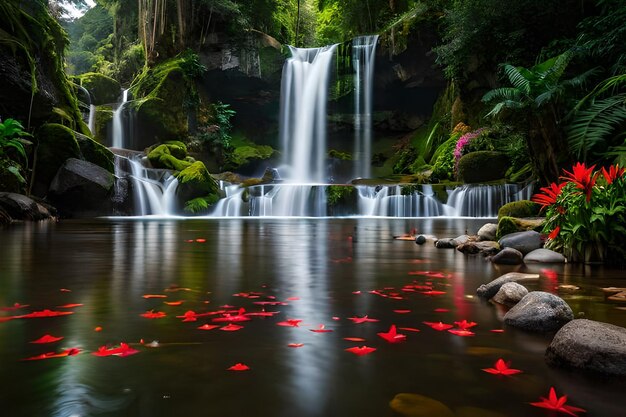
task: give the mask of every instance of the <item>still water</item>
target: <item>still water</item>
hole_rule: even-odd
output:
[[[436,399],[457,412],[464,407],[476,407],[510,417],[547,416],[550,412],[530,406],[554,386],[559,395],[568,394],[568,404],[588,409],[587,416],[610,417],[624,415],[623,380],[594,377],[551,368],[544,363],[543,354],[551,336],[532,335],[501,325],[503,310],[474,297],[477,286],[513,269],[495,267],[481,258],[392,238],[413,229],[441,236],[455,236],[466,231],[475,232],[486,220],[458,219],[270,219],[150,220],[104,219],[100,220],[16,225],[0,231],[0,308],[20,303],[31,307],[0,311],[0,407],[2,416],[133,416],[307,417],[328,416],[394,416],[388,404],[397,393],[416,393]],[[601,286],[626,286],[623,271],[571,265],[522,267],[519,271],[540,272],[543,278],[529,288],[555,292],[568,301],[577,315],[626,327],[626,312],[603,300]],[[247,312],[276,311],[275,316],[254,316],[238,331],[198,330],[202,324],[227,325],[208,316],[187,323],[176,317],[191,309],[197,313],[241,308]],[[429,328],[423,321],[452,323],[464,319],[478,323],[472,337],[462,337]],[[126,341],[140,353],[125,357],[91,355],[102,345],[114,346]],[[525,373],[508,377],[491,376],[480,369],[491,367],[501,357]],[[395,324],[408,340],[392,345],[376,335]],[[66,316],[1,320],[45,309],[75,312]],[[78,355],[33,361],[23,359],[69,348],[81,349]],[[401,291],[407,283],[434,288],[440,295]],[[65,339],[47,345],[29,343],[48,333]],[[378,349],[362,357],[344,349],[364,345]],[[380,321],[357,324],[347,318],[366,316]],[[166,316],[154,320],[140,316],[151,309]],[[297,328],[276,325],[289,319],[302,319]],[[251,368],[243,372],[226,370],[239,362]],[[419,272],[438,271],[450,278],[432,278]],[[258,305],[258,301],[281,301],[281,305]],[[322,324],[331,332],[311,332]],[[484,416],[484,410],[462,415]],[[346,341],[345,337],[366,339],[358,342]],[[143,298],[148,294],[168,298]],[[69,308],[59,308],[68,304],[83,304]],[[371,294],[372,289],[390,297]]]

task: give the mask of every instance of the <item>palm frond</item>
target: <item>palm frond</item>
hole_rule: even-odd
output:
[[[530,94],[531,84],[528,76],[529,71],[522,67],[516,67],[509,64],[504,64],[504,71],[511,83],[514,87],[522,92],[527,95]]]
[[[497,115],[505,109],[519,109],[525,106],[520,101],[507,100],[503,100],[495,105],[489,113],[487,113],[485,117],[492,117]]]
[[[554,58],[552,65],[545,69],[542,73],[541,79],[542,78],[548,83],[553,84],[557,84],[563,75],[565,70],[574,56],[573,50],[569,50]]]
[[[521,101],[522,97],[521,92],[517,88],[507,87],[499,88],[490,91],[485,94],[482,99],[483,102],[488,103],[494,100],[505,101],[505,100],[516,101]]]
[[[574,120],[566,130],[570,147],[580,160],[586,159],[587,154],[592,151],[595,146],[601,143],[607,143],[610,139],[614,137],[619,128],[626,125],[626,94],[621,94],[609,98],[598,100],[591,104],[587,109],[580,111],[574,115]]]

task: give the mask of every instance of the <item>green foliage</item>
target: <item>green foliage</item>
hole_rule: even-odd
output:
[[[104,104],[116,103],[120,94],[121,88],[119,83],[115,80],[105,75],[92,72],[88,72],[77,77],[81,85],[89,91],[93,98],[93,104],[99,105]]]
[[[20,122],[9,118],[0,123],[0,189],[7,191],[14,191],[19,192],[22,187],[26,184],[25,175],[25,171],[28,165],[28,158],[21,138],[30,136],[24,129]]]
[[[185,211],[190,213],[197,214],[208,210],[210,206],[218,202],[220,197],[216,195],[211,195],[206,197],[200,197],[189,200],[185,204]]]
[[[550,235],[545,247],[563,252],[571,261],[586,262],[603,261],[615,258],[624,259],[626,252],[624,245],[626,238],[626,179],[623,168],[613,166],[607,171],[593,173],[593,167],[587,167],[583,164],[577,164],[567,176],[562,178],[567,181],[558,186],[554,184],[541,190],[544,194],[534,195],[533,200],[545,205],[546,211],[546,221],[543,232]]]
[[[350,186],[340,185],[331,185],[326,188],[327,198],[327,202],[330,207],[336,206],[347,201],[354,195],[355,191],[354,187]]]
[[[508,165],[508,159],[504,153],[492,151],[475,151],[462,156],[458,164],[458,178],[466,183],[478,183],[492,181],[504,178]]]
[[[157,146],[152,149],[149,149],[147,156],[151,164],[155,168],[160,168],[171,169],[177,171],[181,171],[192,165],[191,162],[186,161],[186,149],[185,145],[179,142],[169,142]]]
[[[433,179],[438,180],[454,180],[455,163],[454,152],[458,140],[461,136],[461,132],[457,132],[452,134],[445,142],[438,147],[433,156],[431,163],[433,166]]]
[[[229,170],[235,170],[253,160],[265,160],[270,158],[275,152],[270,146],[264,145],[256,145],[251,143],[250,145],[239,146],[235,147],[233,151],[229,153],[227,158],[228,160],[225,168]]]
[[[339,151],[335,149],[332,149],[328,151],[328,157],[344,161],[352,161],[352,156],[350,153],[346,152]]]

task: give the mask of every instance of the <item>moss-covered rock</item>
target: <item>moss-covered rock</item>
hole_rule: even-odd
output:
[[[95,131],[93,134],[95,140],[102,144],[109,143],[108,134],[109,131],[112,127],[112,121],[114,112],[111,106],[98,106],[96,110],[95,123]]]
[[[543,226],[544,219],[526,219],[506,216],[502,216],[504,217],[499,218],[496,236],[498,240],[502,237],[508,234],[517,232],[533,230],[540,232]]]
[[[114,173],[114,155],[109,149],[85,135],[77,134],[75,136],[79,146],[83,159],[101,167],[105,169],[110,173]]]
[[[465,155],[459,160],[458,167],[458,176],[460,180],[466,183],[478,183],[491,181],[504,178],[509,162],[508,158],[504,153],[493,151],[477,151]]]
[[[274,155],[274,150],[271,146],[250,144],[235,148],[228,158],[228,162],[226,168],[230,170],[236,170],[244,166],[252,163],[269,159]]]
[[[347,152],[344,152],[333,149],[332,149],[328,151],[328,157],[344,161],[352,161],[353,158],[351,154]]]
[[[216,181],[212,178],[203,162],[197,161],[175,174],[179,182],[177,190],[177,194],[180,199],[184,201],[189,201],[200,197],[209,199],[206,201],[217,201],[214,196],[219,196],[219,187]]]
[[[92,104],[98,105],[116,103],[120,95],[121,87],[117,81],[109,77],[99,73],[90,72],[77,76],[81,86],[87,89],[90,93],[92,97]]]
[[[504,205],[499,209],[498,214],[499,219],[506,216],[511,217],[523,218],[526,217],[535,217],[539,215],[540,205],[529,200],[519,200],[521,201],[512,202]]]
[[[156,147],[148,149],[147,156],[152,166],[155,168],[171,169],[177,171],[181,171],[193,164],[186,160],[187,157],[186,148],[181,142],[174,141],[158,145]]]
[[[38,145],[36,155],[36,166],[34,171],[33,194],[41,197],[45,196],[52,180],[55,176],[58,170],[68,158],[75,158],[80,159],[81,153],[75,134],[71,129],[59,124],[50,123],[40,127],[35,134]]]
[[[443,143],[436,149],[430,162],[433,167],[432,177],[437,180],[451,180],[454,176],[454,150],[457,142],[461,134],[459,133],[454,133]]]

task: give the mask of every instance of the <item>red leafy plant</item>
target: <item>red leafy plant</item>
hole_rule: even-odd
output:
[[[566,405],[567,400],[567,396],[558,397],[556,394],[555,388],[551,386],[548,398],[540,397],[541,401],[537,402],[529,403],[533,406],[557,411],[576,417],[578,415],[575,413],[586,412],[586,410],[581,408],[568,405]]]
[[[543,230],[548,237],[546,247],[562,253],[572,262],[602,262],[610,258],[625,259],[626,253],[623,243],[626,239],[626,182],[625,169],[615,165],[595,171],[595,165],[587,167],[585,163],[578,162],[574,165],[570,171],[564,170],[564,175],[559,178],[563,181],[558,184],[554,183],[540,189],[540,193],[533,195],[532,201],[539,203],[545,211],[546,219]]]
[[[523,372],[522,370],[510,368],[508,364],[500,357],[495,363],[493,368],[485,368],[481,370],[491,374],[498,375],[503,375],[508,376],[518,374]]]

